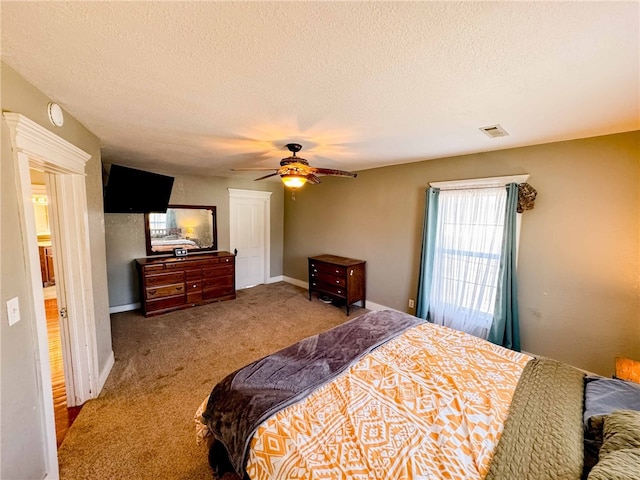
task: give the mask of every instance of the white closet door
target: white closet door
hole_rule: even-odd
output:
[[[270,203],[269,198],[272,192],[260,192],[243,190],[229,189],[230,195],[230,235],[231,251],[237,251],[236,262],[236,290],[267,282],[269,270],[269,213]]]

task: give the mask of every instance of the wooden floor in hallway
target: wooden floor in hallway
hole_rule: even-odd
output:
[[[64,374],[60,328],[58,318],[58,313],[57,300],[54,298],[45,300],[45,309],[47,321],[47,325],[52,382],[57,444],[59,448],[69,428],[81,410],[81,406],[67,408],[67,401]]]

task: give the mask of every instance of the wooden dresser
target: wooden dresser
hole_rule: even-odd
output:
[[[346,304],[346,314],[349,315],[349,306],[356,302],[361,301],[365,309],[366,293],[365,261],[326,254],[308,258],[309,286],[309,300],[311,300],[312,292],[337,300],[343,300]]]
[[[140,281],[140,299],[144,316],[150,316],[212,302],[232,299],[236,299],[235,284],[235,256],[229,252],[220,251],[206,254],[196,254],[186,257],[152,257],[137,259],[136,263]]]
[[[43,287],[47,287],[55,285],[55,278],[53,260],[53,246],[39,246],[39,252],[41,272]]]

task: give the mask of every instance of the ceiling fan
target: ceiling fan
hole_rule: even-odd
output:
[[[232,171],[262,171],[275,170],[275,172],[255,179],[255,181],[262,180],[277,175],[281,177],[285,186],[295,189],[302,187],[306,183],[315,184],[322,183],[317,175],[352,177],[356,177],[358,173],[340,170],[314,167],[310,166],[307,160],[296,155],[302,148],[301,144],[291,143],[284,145],[292,154],[292,155],[280,161],[280,168],[242,168],[232,169]]]

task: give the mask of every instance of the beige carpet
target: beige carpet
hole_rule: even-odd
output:
[[[99,398],[86,403],[59,450],[60,479],[212,479],[212,474],[207,462],[207,448],[196,445],[193,416],[197,408],[218,381],[237,368],[313,334],[326,330],[367,311],[354,305],[348,318],[344,308],[320,302],[315,296],[310,303],[305,289],[281,282],[238,291],[236,300],[216,303],[145,319],[138,311],[111,315],[115,365]]]

